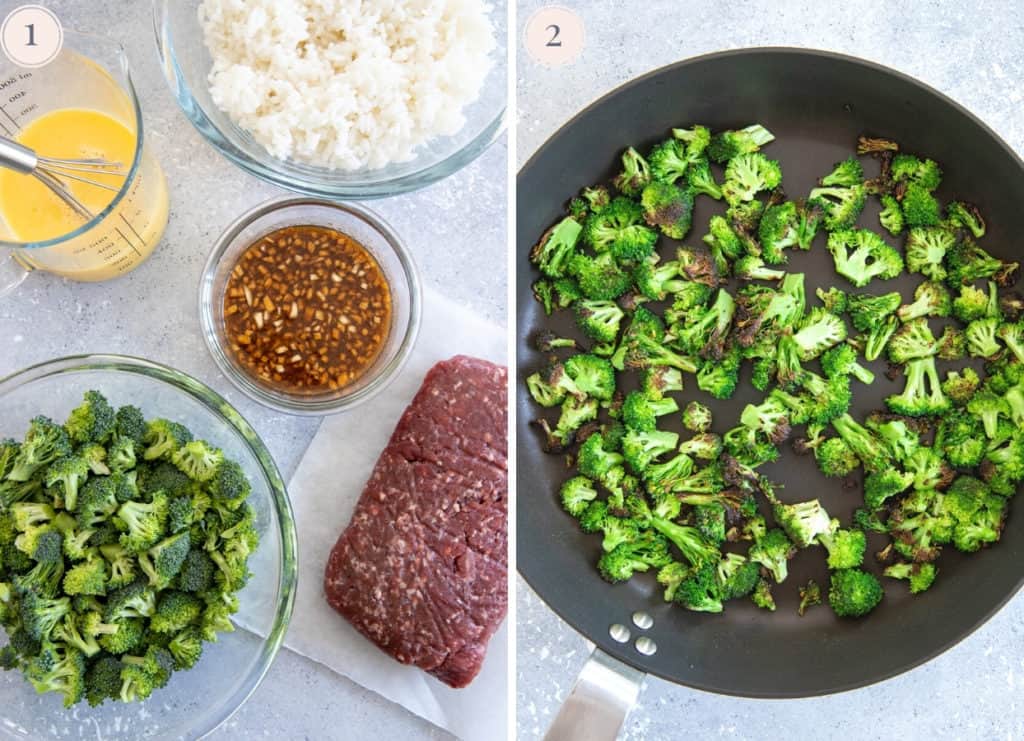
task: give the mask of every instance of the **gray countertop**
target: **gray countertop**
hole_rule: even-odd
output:
[[[0,376],[41,361],[68,354],[107,352],[137,355],[174,366],[207,383],[237,407],[265,440],[287,480],[319,425],[319,419],[282,415],[251,402],[218,372],[202,340],[198,319],[197,296],[199,278],[209,250],[224,227],[247,209],[285,192],[242,173],[213,150],[180,112],[162,76],[157,57],[149,2],[134,0],[46,0],[67,27],[117,38],[127,47],[142,102],[150,144],[165,170],[171,193],[170,223],[162,243],[147,263],[115,282],[80,285],[44,274],[32,274],[15,293],[0,299],[0,336],[8,340],[0,365]],[[506,195],[507,149],[504,138],[463,171],[423,191],[368,204],[386,218],[407,243],[418,264],[424,282],[493,322],[506,324]],[[240,711],[212,739],[271,737],[291,739],[370,738],[451,738],[447,734],[345,678],[283,649],[263,684]],[[1,0],[0,18],[22,2]]]
[[[840,2],[745,2],[631,3],[627,14],[623,3],[606,0],[562,3],[583,15],[587,38],[582,56],[568,66],[548,70],[520,52],[517,73],[517,156],[520,166],[568,119],[604,93],[641,74],[677,60],[723,49],[754,46],[799,46],[826,49],[858,56],[901,70],[948,94],[986,121],[1019,153],[1024,153],[1024,120],[1019,116],[1024,93],[1024,24],[1021,3],[870,2],[863,0]],[[651,678],[622,735],[629,739],[711,738],[715,736],[743,739],[782,738],[1017,738],[1024,735],[1024,710],[1018,698],[1024,672],[1024,596],[1018,595],[991,621],[941,657],[907,674],[868,688],[829,697],[796,701],[760,701],[731,698],[694,691]],[[518,738],[541,739],[589,653],[590,645],[548,609],[519,577],[517,599]],[[546,2],[519,0],[519,37],[530,15]]]

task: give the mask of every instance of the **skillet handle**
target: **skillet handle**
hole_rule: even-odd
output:
[[[615,741],[628,715],[637,702],[645,674],[613,658],[596,647],[582,670],[570,694],[563,704],[545,736],[545,741]]]

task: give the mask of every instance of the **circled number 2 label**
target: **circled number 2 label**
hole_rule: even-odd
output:
[[[39,5],[22,5],[11,11],[0,26],[0,44],[4,53],[9,60],[20,67],[37,68],[44,66],[54,60],[61,50],[63,42],[63,30],[58,18],[52,11]]]
[[[581,54],[584,44],[584,25],[581,17],[572,10],[559,6],[547,6],[536,11],[527,21],[524,41],[526,49],[531,58],[541,64],[552,67],[565,65],[575,60]]]

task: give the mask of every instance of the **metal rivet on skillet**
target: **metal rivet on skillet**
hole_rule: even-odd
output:
[[[646,636],[642,636],[636,640],[635,646],[636,650],[640,653],[647,656],[653,655],[657,649],[656,643]]]
[[[626,626],[617,623],[610,626],[609,633],[613,640],[622,643],[627,642],[630,638],[630,631]]]
[[[642,630],[647,630],[651,628],[654,622],[652,617],[647,613],[643,611],[638,611],[633,613],[632,618],[634,624]]]

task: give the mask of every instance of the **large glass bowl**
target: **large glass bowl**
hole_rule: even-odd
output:
[[[507,87],[507,1],[495,0],[490,5],[496,45],[492,55],[493,64],[478,99],[463,110],[467,122],[456,135],[437,138],[419,148],[417,156],[411,161],[392,164],[380,169],[349,172],[335,171],[273,157],[213,103],[209,94],[208,77],[212,64],[198,19],[199,0],[154,0],[155,25],[162,68],[173,93],[185,114],[200,132],[223,154],[247,172],[285,188],[309,195],[334,199],[365,199],[391,196],[427,186],[456,172],[483,152],[504,131]]]
[[[175,672],[169,684],[141,704],[106,703],[95,709],[83,702],[67,710],[56,693],[38,694],[18,671],[0,672],[0,737],[18,738],[187,739],[202,738],[228,719],[259,685],[281,645],[292,611],[297,575],[295,522],[284,484],[270,454],[250,425],[221,397],[200,382],[176,370],[141,359],[111,355],[90,355],[56,359],[21,371],[0,380],[0,437],[23,437],[29,420],[40,413],[62,421],[89,388],[102,392],[114,405],[135,404],[149,417],[163,417],[184,423],[194,434],[215,444],[242,466],[253,486],[249,501],[256,512],[261,544],[250,559],[251,580],[239,594],[240,608],[234,619],[236,631],[220,635],[217,643],[205,643],[202,658],[192,670]],[[0,629],[0,646],[8,640]]]

